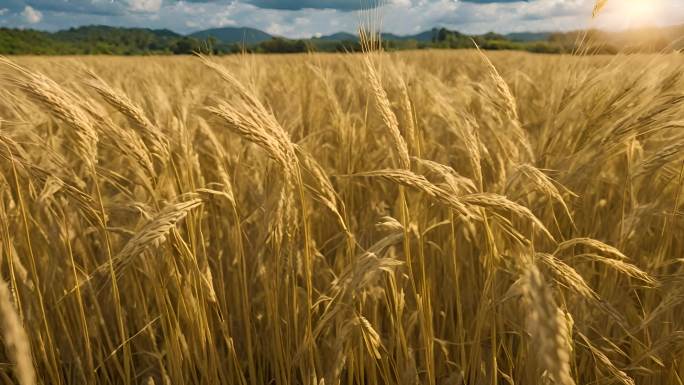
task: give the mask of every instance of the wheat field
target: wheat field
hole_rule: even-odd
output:
[[[0,60],[0,327],[0,381],[4,384],[308,384],[560,384],[683,384],[684,366],[684,65],[683,55],[551,56],[473,50],[291,56],[10,58]]]

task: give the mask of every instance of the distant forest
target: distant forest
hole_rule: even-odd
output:
[[[308,39],[290,39],[274,36],[252,28],[220,28],[197,32],[189,35],[182,35],[169,30],[157,30],[141,28],[121,28],[105,26],[88,26],[53,32],[32,30],[0,28],[0,55],[72,55],[95,54],[129,55],[188,54],[195,52],[226,54],[243,52],[264,53],[341,52],[355,52],[361,49],[357,36],[347,33],[340,33]],[[581,47],[590,53],[609,54],[620,52],[656,52],[681,50],[684,46],[684,25],[664,28],[653,28],[646,30],[617,32],[583,31],[559,33],[526,33],[469,35],[443,28],[437,28],[410,36],[382,34],[382,43],[385,50],[427,49],[431,48],[446,49],[474,48],[474,43],[486,50],[517,50],[541,53],[570,53]]]

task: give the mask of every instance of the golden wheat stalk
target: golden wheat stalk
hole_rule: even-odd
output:
[[[90,114],[96,122],[100,133],[105,137],[110,139],[110,143],[120,150],[125,156],[130,156],[145,172],[144,177],[151,178],[156,177],[152,155],[147,146],[139,135],[133,130],[118,125],[108,119],[102,107],[96,104],[93,100],[86,99],[81,102],[84,110]]]
[[[294,174],[294,166],[296,163],[295,151],[290,142],[284,143],[277,136],[273,134],[273,130],[268,130],[261,120],[252,113],[248,112],[250,108],[242,102],[236,106],[233,104],[222,103],[215,107],[208,107],[207,110],[225,121],[231,129],[237,133],[246,140],[255,144],[262,148],[269,156],[279,164],[288,178]]]
[[[593,8],[592,14],[592,18],[596,18],[606,5],[608,1],[609,0],[596,0],[596,1]]]
[[[95,90],[111,105],[119,111],[131,121],[139,129],[145,142],[151,153],[162,165],[168,160],[170,152],[168,139],[161,129],[150,121],[144,113],[142,109],[131,101],[123,92],[116,90],[110,86],[101,78],[94,73],[89,71],[90,80],[85,83]]]
[[[571,372],[570,361],[572,354],[572,350],[568,341],[572,340],[569,331],[565,312],[556,306],[555,301],[538,269],[533,263],[529,263],[524,272],[523,291],[529,310],[527,314],[528,320],[527,326],[533,337],[537,348],[536,355],[542,366],[550,375],[557,384],[566,385],[575,385]]]
[[[235,90],[242,102],[242,107],[246,107],[241,115],[243,119],[249,117],[247,120],[251,120],[259,123],[261,129],[266,131],[270,135],[282,146],[291,160],[295,160],[293,144],[288,134],[278,122],[272,112],[246,87],[229,71],[225,67],[213,62],[204,56],[199,55],[200,60],[207,66],[212,69]],[[224,110],[226,106],[224,103]]]
[[[218,173],[220,181],[228,199],[232,205],[236,205],[235,195],[232,181],[226,169],[226,156],[222,146],[214,132],[208,125],[205,120],[201,119],[199,126],[199,131],[209,139],[216,161],[216,172]]]
[[[590,351],[597,362],[601,364],[602,368],[606,369],[610,373],[613,380],[617,380],[626,385],[635,385],[635,381],[623,371],[617,368],[608,357],[608,356],[592,344],[588,338],[582,333],[578,331],[578,334],[582,339],[587,347]]]
[[[505,210],[522,218],[526,218],[531,222],[551,240],[554,240],[554,238],[541,221],[541,220],[534,215],[529,208],[514,202],[501,195],[492,193],[477,193],[475,194],[469,194],[459,197],[460,200],[467,205],[477,206],[492,210]]]
[[[0,320],[2,324],[3,338],[12,358],[16,364],[14,370],[20,385],[32,385],[36,384],[36,376],[32,360],[31,349],[29,340],[15,307],[11,301],[10,291],[6,282],[0,278]]]
[[[51,180],[60,186],[59,191],[73,200],[78,206],[91,224],[97,224],[101,222],[101,216],[96,212],[95,203],[92,197],[77,187],[77,182],[60,178],[47,170],[33,163],[26,157],[26,153],[16,141],[0,132],[0,157],[14,166],[20,175],[30,180],[36,180],[44,185]]]
[[[443,178],[449,188],[454,194],[461,195],[470,193],[474,193],[478,190],[475,182],[471,179],[461,175],[451,167],[431,160],[412,157],[412,158],[417,164],[422,166]]]
[[[126,259],[136,256],[149,247],[156,247],[165,241],[166,237],[170,230],[192,210],[202,204],[202,200],[196,198],[164,207],[133,236],[120,251],[117,258],[122,259]]]
[[[589,253],[585,254],[580,254],[575,256],[587,258],[590,260],[602,263],[609,267],[610,267],[623,274],[632,278],[637,279],[652,287],[658,286],[658,281],[647,273],[630,263],[618,259],[608,258],[596,254]]]
[[[527,134],[522,128],[518,111],[518,105],[514,96],[510,88],[488,56],[483,53],[476,44],[476,47],[481,57],[489,69],[491,77],[495,85],[499,97],[503,102],[503,109],[511,123],[511,131],[512,136],[525,151],[525,153],[530,160],[534,160],[534,154]],[[493,101],[498,104],[498,99]],[[516,152],[516,149],[511,149]]]
[[[560,191],[553,182],[551,178],[537,168],[529,164],[523,164],[516,167],[521,174],[525,176],[528,181],[532,182],[533,186],[545,195],[559,203],[562,206],[565,213],[568,218],[574,227],[574,221],[571,212]],[[570,191],[571,196],[577,197],[578,196]]]
[[[400,132],[397,118],[391,107],[391,105],[386,92],[382,85],[380,77],[370,56],[366,54],[364,61],[367,76],[376,102],[376,106],[382,117],[383,121],[389,132],[394,154],[397,158],[398,163],[401,168],[406,169],[410,169],[410,157],[406,142]]]
[[[338,203],[337,194],[328,176],[322,166],[308,153],[300,147],[296,147],[298,157],[302,166],[313,178],[317,184],[317,188],[310,189],[319,201],[334,214],[341,228],[347,233],[348,229],[343,216],[338,208]],[[343,209],[343,204],[339,202],[339,204]]]
[[[536,255],[553,274],[557,282],[574,291],[583,297],[590,300],[598,300],[599,297],[594,290],[590,287],[579,273],[575,269],[556,258],[552,255],[543,253],[537,253]]]
[[[108,273],[110,264],[113,264],[115,269],[119,271],[118,277],[129,267],[135,262],[135,258],[146,250],[152,248],[160,246],[165,241],[168,234],[176,225],[180,221],[193,209],[199,206],[203,203],[202,199],[195,198],[182,202],[168,205],[162,209],[144,224],[126,243],[116,256],[112,258],[111,262],[105,264],[98,267],[94,273]],[[89,279],[95,275],[93,273]]]
[[[76,144],[75,151],[80,157],[83,162],[91,168],[97,163],[97,148],[98,136],[93,124],[87,113],[82,109],[78,102],[78,97],[60,86],[51,79],[40,73],[31,71],[1,56],[0,63],[16,71],[20,76],[10,80],[33,99],[45,106],[57,117],[67,123],[72,129],[70,133]]]
[[[477,217],[460,198],[436,186],[427,180],[424,176],[416,174],[408,170],[398,169],[385,169],[374,171],[354,174],[354,176],[369,177],[374,177],[384,179],[394,183],[412,188],[422,192],[444,205],[451,208],[458,214],[466,218],[473,219]]]
[[[624,260],[628,260],[629,258],[616,248],[594,239],[588,238],[575,238],[559,243],[556,250],[553,254],[556,255],[560,253],[565,250],[573,248],[579,246],[581,246],[600,251],[605,254],[617,259]]]

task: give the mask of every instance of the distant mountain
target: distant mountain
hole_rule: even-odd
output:
[[[255,44],[270,40],[274,37],[267,33],[257,29],[245,27],[224,27],[222,28],[217,28],[204,30],[193,33],[187,36],[202,40],[212,37],[222,43],[230,44],[235,43]]]
[[[313,38],[314,40],[331,41],[355,41],[359,40],[357,35],[345,32],[339,32],[330,35],[326,35],[315,38]]]
[[[550,32],[518,32],[514,33],[511,33],[504,35],[509,39],[513,41],[521,41],[525,42],[530,41],[543,41],[548,39],[551,34]]]
[[[391,33],[382,33],[381,36],[383,41],[408,41],[413,40],[424,43],[428,43],[438,38],[440,29],[434,28],[432,29],[410,35],[399,35]],[[548,39],[551,33],[531,33],[525,32],[523,33],[514,33],[506,35],[500,35],[492,33],[481,35],[490,38],[497,37],[501,39],[507,39],[513,41],[529,42],[530,41],[543,41]],[[358,35],[345,32],[339,32],[334,34],[322,36],[317,38],[313,38],[313,40],[332,41],[358,41]],[[443,29],[450,34],[459,33],[456,31],[451,31]],[[467,36],[462,34],[460,35]]]
[[[382,40],[391,41],[398,41],[409,40],[410,36],[397,35],[392,33],[381,33],[381,36]]]
[[[0,54],[30,54],[53,55],[101,54],[124,55],[187,54],[198,52],[225,54],[245,51],[257,53],[324,52],[358,52],[362,50],[358,37],[354,33],[342,32],[310,39],[290,39],[273,36],[257,29],[242,27],[231,27],[203,30],[186,36],[166,29],[128,28],[94,25],[52,32],[24,29],[0,28]],[[421,49],[447,49],[474,48],[474,43],[484,50],[525,50],[538,53],[566,53],[580,51],[595,54],[627,53],[636,52],[671,52],[684,49],[684,25],[677,26],[645,28],[614,32],[594,30],[563,32],[527,32],[506,34],[488,33],[480,35],[470,35],[444,28],[436,28],[411,35],[382,34],[383,46],[388,50]],[[214,42],[206,41],[211,37],[215,38]]]
[[[432,41],[434,36],[436,35],[437,29],[434,29],[430,30],[424,31],[414,35],[411,35],[410,38],[417,41],[424,42],[428,42]]]
[[[435,28],[410,35],[399,35],[391,33],[381,33],[382,40],[390,42],[407,42],[411,40],[427,44],[437,41],[443,41],[446,35],[453,39],[468,39],[479,36],[486,40],[506,40],[511,42],[522,43],[546,42],[554,36],[558,37],[559,33],[549,32],[517,32],[505,34],[488,33],[481,35],[469,35],[443,28]],[[219,42],[224,44],[243,43],[251,45],[269,41],[275,37],[261,30],[245,27],[227,27],[205,30],[193,33],[187,36],[196,39],[205,40],[212,35]],[[358,42],[359,38],[357,34],[346,32],[339,32],[331,34],[304,40],[309,40],[315,44],[331,44],[337,42]],[[671,40],[674,34],[681,36],[681,26],[656,28],[650,31],[658,35],[662,35]],[[614,32],[604,34],[612,38],[629,35],[630,30],[623,33]],[[159,35],[163,30],[151,31]],[[178,35],[170,31],[164,29],[168,33]],[[626,44],[622,40],[621,45]]]
[[[412,35],[399,35],[391,33],[381,33],[382,40],[389,41],[402,41],[415,40],[421,42],[431,42],[435,33],[436,29],[425,31]],[[329,41],[358,41],[359,39],[358,35],[346,32],[340,32],[329,35],[325,35],[320,37],[312,38],[312,40]]]

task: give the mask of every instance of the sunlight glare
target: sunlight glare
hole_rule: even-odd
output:
[[[624,1],[613,2],[615,10],[618,15],[620,24],[624,27],[650,26],[651,25],[657,24],[659,18],[662,11],[662,0],[622,0]]]

